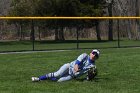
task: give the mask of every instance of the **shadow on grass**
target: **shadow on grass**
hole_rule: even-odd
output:
[[[33,42],[29,40],[25,40],[21,41],[0,41],[0,44],[1,48],[0,52],[17,52],[32,51],[44,51],[59,50],[68,50],[83,49],[90,49],[94,48],[90,46],[93,46],[91,45],[95,43],[97,45],[93,47],[95,48],[102,49],[114,48],[118,48],[118,46],[116,45],[114,45],[114,43],[117,44],[117,40],[110,41],[106,40],[100,40],[102,41],[94,40],[78,40],[80,41],[74,40],[66,40],[62,41],[48,40],[35,41],[34,46],[35,47],[33,50]],[[140,47],[140,46],[136,46],[135,44],[135,46],[131,45],[132,46],[128,45],[129,46],[120,45],[119,49],[120,48],[125,48],[136,47]],[[51,44],[49,45],[53,44],[57,44],[60,46],[58,47],[54,47],[52,48],[51,46],[51,49],[48,45],[46,49],[46,45],[47,45]],[[20,47],[20,49],[16,50],[15,46],[18,47]],[[72,44],[71,45],[69,45],[73,47],[68,47],[67,48],[68,44]],[[44,46],[43,49],[41,45],[45,45],[45,49]],[[1,50],[5,48],[8,50],[6,50]],[[10,49],[9,51],[8,49],[10,45]],[[30,49],[28,48],[24,48],[26,47],[30,47]],[[78,41],[79,45],[75,43],[77,43]],[[92,44],[87,44],[87,43],[91,43]],[[63,45],[60,44],[65,44]],[[122,39],[121,41],[123,41]],[[80,45],[81,44],[83,45]],[[100,45],[101,44],[103,45]]]
[[[35,44],[58,44],[65,43],[63,44],[68,43],[78,43],[76,42],[81,43],[105,43],[114,42],[118,42],[118,40],[111,40],[113,41],[105,40],[99,40],[101,41],[97,40],[77,40],[79,41],[75,40],[39,40],[41,41],[37,40],[36,39]],[[30,40],[15,41],[9,41],[11,40],[7,41],[0,41],[0,45],[16,45],[20,44],[25,45],[31,45],[33,42]],[[120,42],[122,41],[126,41],[124,40],[120,40]]]
[[[108,81],[110,79],[106,77],[102,78],[104,77],[95,77],[94,79],[89,81],[90,82],[99,82],[103,80]],[[82,82],[87,81],[86,78],[81,78],[83,79],[74,79],[77,81]]]
[[[46,40],[48,41],[44,40],[45,41],[35,41],[42,44],[47,44],[45,43],[50,44],[64,43],[78,43],[76,42],[81,43],[102,43],[109,42],[118,41],[116,40],[111,41],[105,40],[100,40],[102,41],[94,40],[77,40],[79,41],[75,40],[63,40],[65,41],[58,40],[60,41],[52,40]]]
[[[59,40],[60,41],[52,40],[43,40],[39,41],[35,41],[36,44],[52,44],[65,43],[78,43],[76,42],[81,43],[100,43],[111,42],[115,42],[116,40],[111,41],[105,40],[97,41],[99,40],[78,40],[80,41],[74,40],[61,40],[63,41]],[[0,41],[0,45],[16,45],[20,44],[25,45],[31,45],[33,42],[29,40],[24,40],[22,41]]]
[[[0,44],[1,46],[4,45],[2,46],[7,45],[31,45],[32,43],[32,41],[0,41]]]

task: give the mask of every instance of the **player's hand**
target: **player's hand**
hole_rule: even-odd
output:
[[[77,63],[74,67],[74,73],[78,72],[79,71],[80,71],[78,64]]]

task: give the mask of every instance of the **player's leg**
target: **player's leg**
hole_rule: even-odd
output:
[[[32,81],[37,81],[44,80],[48,79],[55,80],[59,77],[60,77],[65,74],[68,73],[70,64],[68,63],[66,64],[65,64],[61,67],[60,68],[57,72],[47,74],[39,77],[40,78],[34,77],[32,77]]]
[[[48,78],[52,78],[57,77],[55,78],[60,77],[65,74],[68,73],[70,64],[68,63],[66,64],[65,64],[62,66],[61,66],[59,70],[53,73],[50,73],[45,75],[47,79]],[[40,78],[41,78],[41,77],[40,76]]]
[[[61,82],[71,80],[72,78],[72,76],[68,75],[69,76],[61,77],[60,80],[59,78],[57,82]]]

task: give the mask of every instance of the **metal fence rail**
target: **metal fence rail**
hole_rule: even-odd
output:
[[[135,19],[139,20],[140,18],[140,17],[0,17],[0,52],[24,51],[54,50],[80,49],[99,48],[111,48],[132,47],[140,47],[140,33],[139,29],[136,29],[138,25],[136,25],[135,20]],[[96,26],[90,27],[81,27],[83,28],[78,27],[74,27],[68,26],[63,28],[63,32],[65,40],[55,40],[56,36],[55,26],[56,24],[54,24],[53,28],[45,25],[41,25],[37,23],[37,21],[42,22],[50,20],[58,20],[56,19],[63,20],[69,19],[69,22],[74,19],[76,20],[74,21],[85,20],[94,20],[96,19],[101,20],[100,23],[99,30],[100,28],[100,36],[101,40],[97,40],[97,28]],[[113,40],[108,40],[109,26],[108,20],[113,20],[113,29],[112,27],[113,33]],[[23,24],[22,26],[12,23],[9,24],[9,21],[14,20],[22,21],[23,19],[28,21],[28,25]],[[62,26],[58,24],[60,28],[57,29],[59,33],[61,32],[61,27]],[[21,33],[21,29],[23,30]]]

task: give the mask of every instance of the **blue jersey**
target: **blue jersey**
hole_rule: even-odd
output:
[[[85,53],[82,54],[77,58],[78,59],[70,63],[69,72],[70,75],[76,77],[78,77],[88,72],[89,69],[95,67],[95,62],[91,60],[90,59],[89,55],[88,55]],[[74,68],[74,67],[77,63],[80,70],[79,71],[75,73]]]

